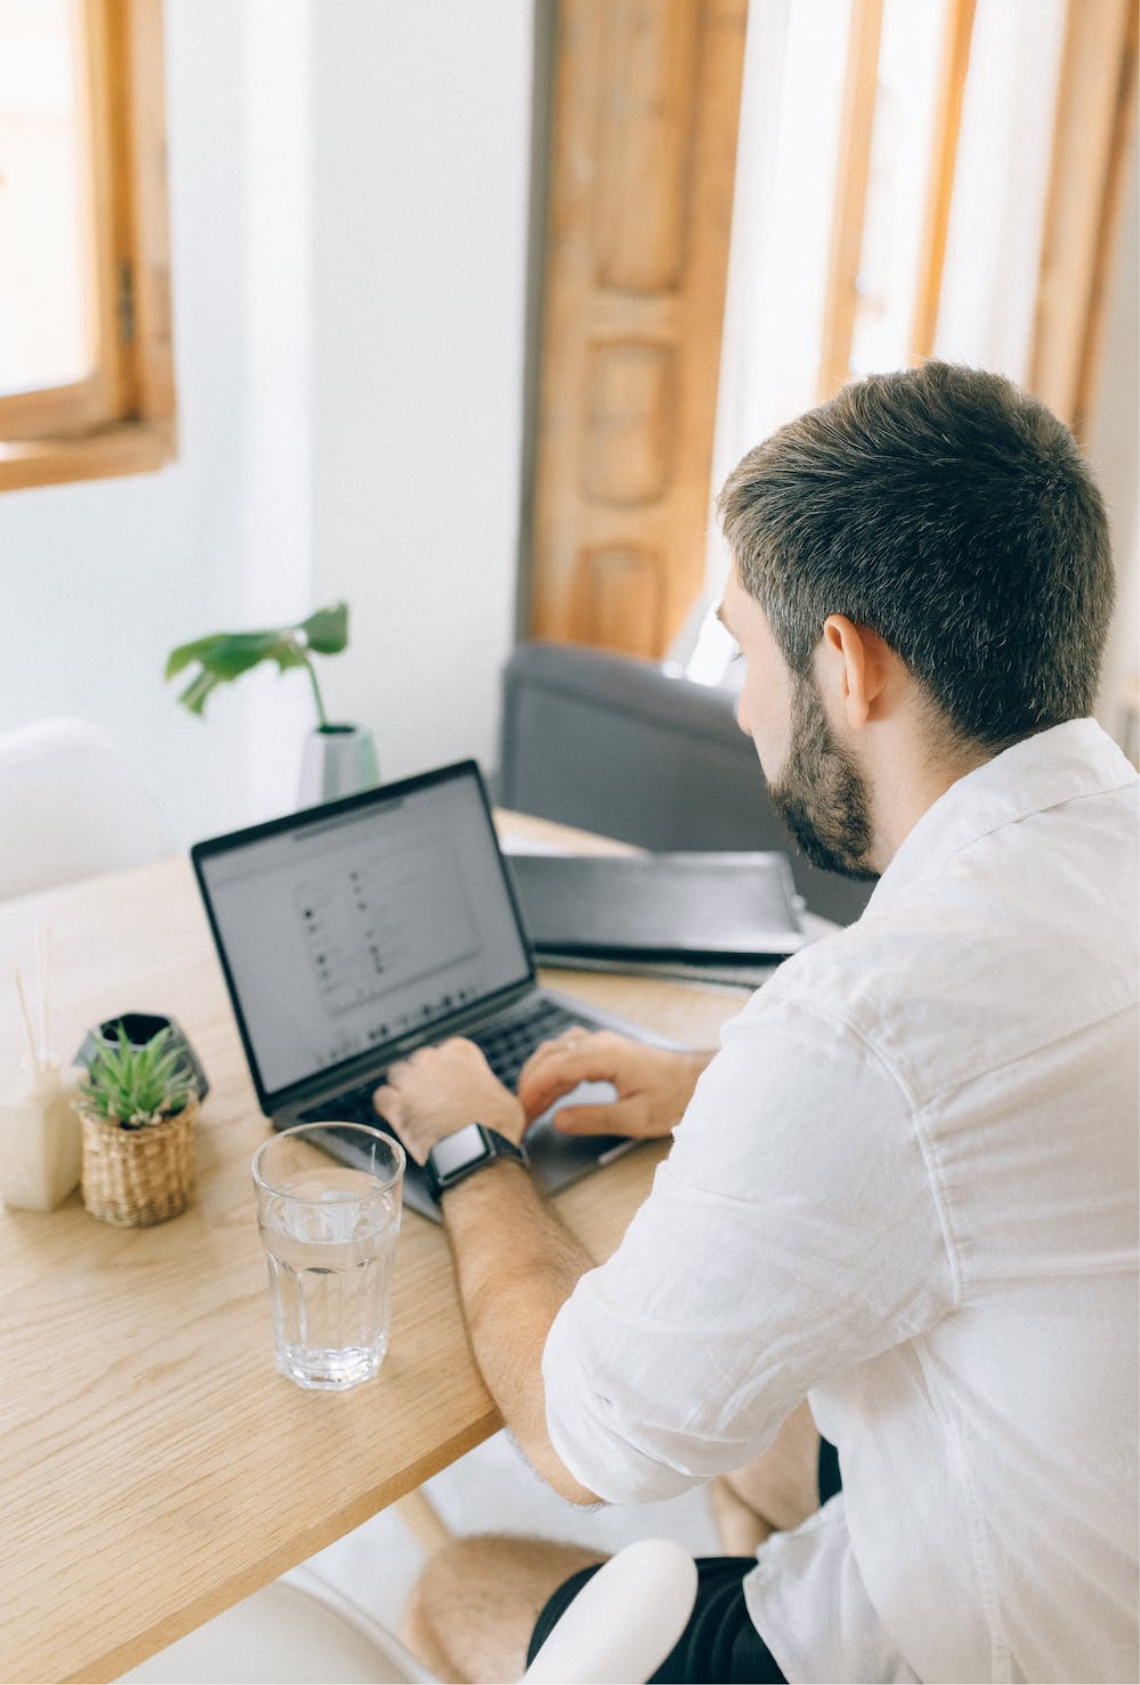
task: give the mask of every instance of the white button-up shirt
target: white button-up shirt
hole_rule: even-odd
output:
[[[766,1542],[745,1585],[750,1614],[790,1680],[1137,1680],[1138,829],[1136,773],[1096,723],[1083,719],[1021,742],[954,784],[908,834],[858,923],[792,958],[727,1027],[643,1206],[613,1259],[585,1276],[552,1327],[544,1357],[549,1432],[560,1457],[579,1480],[610,1501],[660,1500],[756,1457],[805,1394],[821,1429],[839,1448],[845,1490],[802,1528]]]

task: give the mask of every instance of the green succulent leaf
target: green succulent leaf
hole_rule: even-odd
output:
[[[131,1044],[121,1023],[115,1041],[100,1048],[79,1088],[81,1109],[90,1117],[119,1122],[124,1128],[138,1128],[157,1123],[183,1110],[196,1091],[193,1078],[181,1049],[170,1044],[171,1031],[166,1027],[141,1048]]]

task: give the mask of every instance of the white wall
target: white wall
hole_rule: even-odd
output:
[[[4,493],[0,498],[0,599],[7,636],[0,671],[0,731],[59,711],[83,713],[110,729],[185,839],[223,826],[241,809],[232,796],[240,781],[240,754],[232,696],[204,726],[176,707],[161,680],[166,654],[177,641],[229,624],[240,612],[245,418],[243,39],[226,0],[170,5],[168,103],[176,339],[182,449],[177,464],[155,475]]]
[[[329,702],[341,716],[367,721],[376,733],[383,777],[395,776],[467,754],[493,762],[499,670],[512,645],[519,512],[531,80],[531,0],[419,0],[413,5],[337,0],[314,35],[314,536],[315,596],[321,601],[347,596],[354,611],[353,659],[329,668]]]
[[[354,610],[350,649],[321,668],[329,711],[373,726],[385,777],[469,753],[493,761],[499,667],[511,644],[517,536],[531,52],[529,0],[417,0],[415,7],[359,0],[167,0],[168,117],[180,443],[179,462],[157,475],[3,494],[0,498],[0,602],[9,637],[0,673],[0,732],[52,712],[80,712],[108,727],[153,790],[183,842],[290,807],[311,707],[304,675],[258,674],[211,698],[204,723],[178,708],[160,673],[173,644],[213,630],[295,617],[342,594]]]

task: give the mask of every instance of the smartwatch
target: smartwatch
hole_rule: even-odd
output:
[[[423,1168],[429,1191],[438,1204],[444,1192],[477,1171],[500,1159],[514,1160],[527,1168],[529,1161],[524,1150],[481,1122],[475,1121],[436,1142],[428,1155]]]

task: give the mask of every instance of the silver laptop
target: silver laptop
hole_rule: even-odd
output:
[[[495,834],[485,786],[475,761],[468,761],[197,844],[191,854],[260,1107],[278,1131],[304,1121],[330,1122],[321,1142],[332,1155],[351,1161],[353,1148],[334,1122],[378,1122],[370,1097],[390,1064],[421,1046],[455,1036],[470,1037],[482,1047],[495,1073],[513,1090],[522,1065],[537,1046],[574,1024],[615,1029],[657,1046],[674,1045],[646,1030],[538,987],[533,952]],[[568,1184],[634,1144],[620,1137],[568,1138],[552,1127],[553,1108],[532,1126],[526,1141],[537,1184],[547,1193]],[[404,1198],[416,1211],[439,1218],[420,1171],[409,1161]],[[613,1097],[609,1085],[581,1085],[559,1105]]]

